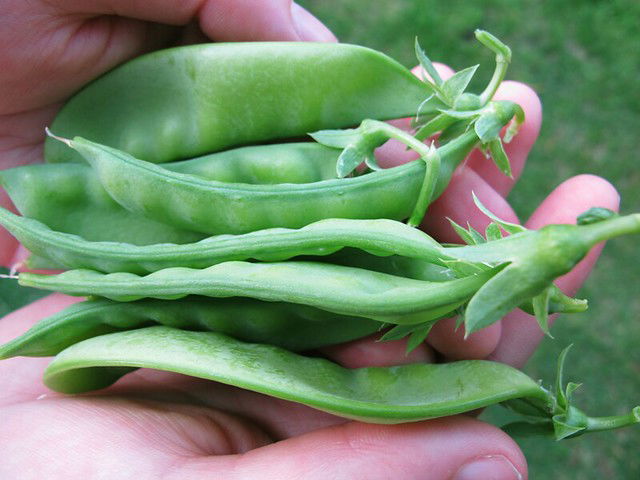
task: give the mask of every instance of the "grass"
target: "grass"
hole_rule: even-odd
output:
[[[482,62],[476,85],[480,86],[490,76],[492,57],[477,45],[471,32],[480,27],[497,35],[511,46],[515,57],[508,77],[531,84],[540,94],[544,106],[545,118],[540,139],[533,150],[523,177],[509,198],[522,219],[527,217],[555,184],[575,174],[590,173],[609,179],[621,192],[623,212],[640,211],[640,172],[635,163],[635,143],[640,127],[640,101],[636,78],[640,69],[640,37],[637,33],[640,3],[634,0],[600,2],[571,0],[540,2],[513,0],[487,0],[483,2],[418,0],[375,2],[368,0],[304,0],[299,2],[328,24],[342,41],[361,44],[386,52],[408,66],[414,65],[413,42],[415,35],[433,59],[445,61],[457,69]],[[555,360],[563,345],[575,343],[568,364],[568,378],[585,384],[576,395],[576,404],[595,415],[621,413],[640,402],[640,321],[639,272],[634,238],[624,238],[609,243],[596,270],[579,294],[590,299],[590,311],[583,315],[560,318],[553,330],[555,340],[545,340],[525,370],[534,377],[552,381],[555,373]],[[616,432],[608,432],[559,443],[534,438],[520,442],[530,463],[531,478],[575,479],[636,478],[640,475],[640,456],[636,455],[640,439],[640,427]],[[0,292],[0,315],[40,297],[40,293],[19,289],[14,282],[5,281]],[[490,410],[488,417],[497,422],[501,417],[499,410]]]
[[[576,174],[591,173],[606,178],[617,187],[622,197],[622,212],[640,211],[640,170],[636,165],[635,145],[640,127],[640,95],[636,84],[640,66],[640,37],[637,33],[640,4],[634,0],[599,2],[571,0],[540,2],[509,0],[465,1],[406,0],[391,2],[371,2],[367,0],[304,0],[299,2],[325,22],[343,42],[357,43],[381,50],[410,67],[416,63],[412,49],[415,35],[432,59],[446,62],[457,69],[482,62],[476,85],[480,88],[490,75],[492,58],[474,41],[473,30],[480,27],[497,35],[511,47],[515,57],[508,76],[532,85],[541,97],[544,109],[544,121],[540,137],[529,159],[523,177],[509,198],[521,218],[526,218],[557,183]],[[594,415],[621,413],[640,403],[640,281],[635,238],[615,239],[606,247],[597,268],[579,294],[591,301],[588,313],[560,318],[553,330],[555,340],[545,340],[525,370],[534,377],[552,381],[555,373],[555,359],[564,345],[575,343],[567,365],[569,379],[586,384],[576,393],[576,404]],[[519,441],[530,463],[531,478],[578,479],[639,478],[640,460],[636,449],[640,442],[640,427],[614,432],[606,432],[559,443],[540,439]],[[498,422],[502,414],[492,409],[488,417]]]

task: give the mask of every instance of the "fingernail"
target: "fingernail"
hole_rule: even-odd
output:
[[[523,476],[507,458],[501,455],[496,455],[492,456],[486,456],[475,458],[461,467],[452,478],[452,480],[523,480]]]
[[[292,3],[291,7],[291,11],[295,29],[302,40],[313,42],[337,42],[337,39],[334,35],[324,24],[302,7],[295,3]]]

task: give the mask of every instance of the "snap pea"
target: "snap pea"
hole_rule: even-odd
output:
[[[213,380],[308,405],[340,416],[378,423],[399,423],[456,414],[515,398],[530,397],[546,402],[549,396],[537,383],[522,373],[504,364],[482,361],[468,361],[437,365],[429,364],[415,364],[386,368],[376,367],[348,370],[324,359],[303,357],[271,345],[246,344],[218,333],[190,332],[164,327],[150,327],[144,329],[105,335],[78,343],[61,352],[46,369],[43,379],[46,385],[56,391],[67,393],[78,393],[106,387],[137,367],[148,367]]]
[[[128,303],[114,302],[103,298],[77,303],[39,322],[22,335],[0,347],[0,359],[22,356],[53,356],[66,348],[85,339],[114,332],[161,325],[187,330],[220,332],[244,341],[273,344],[292,351],[308,350],[353,340],[374,333],[380,328],[380,323],[358,317],[339,315],[300,305],[260,301],[246,298],[219,299],[192,296],[173,301],[146,299]]]
[[[442,264],[442,259],[447,258],[445,251],[437,242],[423,232],[396,221],[383,219],[373,220],[329,219],[319,221],[296,230],[280,228],[261,230],[242,235],[219,235],[189,244],[157,244],[145,246],[111,242],[89,242],[77,236],[53,231],[40,222],[15,215],[0,207],[0,224],[4,226],[31,252],[66,268],[86,268],[106,272],[126,272],[143,274],[171,267],[203,268],[226,261],[254,259],[264,261],[279,261],[302,255],[327,255],[346,246],[358,247],[380,255],[396,254]]]
[[[143,277],[128,273],[102,274],[92,270],[71,270],[57,275],[19,274],[20,285],[53,290],[72,295],[85,296],[92,295],[105,297],[120,301],[131,301],[143,298],[177,299],[192,294],[216,297],[244,296],[269,301],[280,301],[303,304],[340,314],[360,316],[385,322],[406,324],[430,321],[454,310],[469,299],[499,268],[447,282],[426,282],[336,265],[308,262],[250,263],[244,262],[225,262],[205,269],[171,268],[158,271]]]
[[[367,118],[386,119],[413,116],[418,105],[430,94],[430,89],[407,69],[382,53],[355,45],[340,44],[276,42],[196,45],[155,52],[132,60],[97,79],[68,101],[51,125],[53,131],[64,136],[79,136],[123,150],[139,158],[156,163],[178,160],[233,147],[282,138],[298,137],[319,129],[349,127]],[[80,156],[47,139],[44,159],[49,162],[80,161]]]
[[[273,227],[297,228],[324,218],[389,218],[399,220],[409,217],[424,184],[426,164],[421,160],[355,177],[328,180],[307,184],[252,185],[207,181],[194,176],[167,171],[161,167],[137,159],[123,152],[79,138],[72,140],[60,139],[65,143],[80,152],[92,166],[104,187],[114,199],[130,211],[182,228],[211,234],[222,233],[243,233]],[[441,165],[431,200],[437,198],[445,188],[455,168],[468,154],[478,141],[477,133],[470,131],[438,149]],[[507,114],[503,119],[506,125],[510,118]]]
[[[68,164],[62,165],[46,164],[26,166],[0,171],[0,181],[21,213],[26,216],[40,221],[55,230],[78,235],[88,240],[122,242],[138,245],[146,245],[158,243],[188,243],[202,239],[206,235],[171,227],[167,224],[148,219],[125,210],[106,193],[90,168],[82,164]],[[206,179],[256,184],[314,182],[335,177],[335,164],[339,151],[314,143],[300,143],[276,144],[257,147],[245,147],[178,162],[163,164],[164,168],[180,173],[196,175]],[[41,268],[57,267],[57,263],[40,258],[31,260],[31,265]]]

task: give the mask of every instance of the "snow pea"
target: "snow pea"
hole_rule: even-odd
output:
[[[618,428],[640,423],[640,407],[636,407],[626,414],[606,417],[589,417],[573,405],[571,397],[577,385],[570,382],[565,389],[562,372],[567,350],[559,358],[555,395],[520,371],[501,363],[478,360],[438,364],[416,363],[402,366],[347,369],[321,358],[308,358],[271,345],[245,343],[219,333],[207,332],[191,332],[158,326],[100,336],[76,344],[61,352],[45,370],[44,383],[54,390],[65,393],[79,393],[107,387],[124,375],[138,368],[152,368],[212,380],[303,404],[343,417],[374,423],[404,423],[463,413],[498,403],[504,403],[521,415],[535,428],[555,436],[558,440],[591,432]]]
[[[136,159],[127,153],[77,137],[72,140],[59,139],[82,154],[91,165],[103,186],[116,201],[132,212],[162,221],[176,227],[210,234],[223,233],[243,233],[273,227],[297,228],[324,218],[389,218],[399,220],[409,217],[424,186],[426,168],[425,161],[419,160],[393,168],[379,170],[359,176],[301,184],[254,185],[209,181],[193,176],[168,171],[160,166]],[[430,179],[435,188],[428,201],[437,198],[446,187],[456,166],[469,154],[478,141],[475,131],[471,130],[438,149],[440,167],[438,177]],[[507,124],[512,117],[506,113],[502,120]]]
[[[59,291],[72,295],[85,296],[92,295],[110,298],[119,301],[131,301],[143,298],[177,299],[193,294],[215,297],[243,296],[269,301],[280,301],[307,305],[340,314],[359,316],[391,323],[409,324],[431,321],[453,311],[468,300],[489,279],[499,271],[500,267],[466,277],[445,282],[426,282],[365,270],[323,263],[307,262],[295,262],[253,263],[234,261],[219,264],[200,270],[186,268],[167,268],[142,277],[128,273],[103,274],[92,270],[71,270],[57,275],[19,274],[20,285]]]
[[[67,102],[51,125],[53,131],[62,136],[79,136],[123,150],[139,158],[156,163],[168,162],[243,145],[303,136],[312,131],[328,128],[342,128],[357,124],[366,118],[387,119],[412,116],[421,102],[430,95],[430,89],[407,69],[382,53],[360,46],[341,44],[276,42],[195,45],[164,50],[139,57],[109,72],[86,87]],[[80,157],[48,139],[45,145],[45,160],[49,162],[80,161]]]
[[[189,243],[205,238],[203,234],[177,228],[132,213],[124,209],[107,194],[89,166],[85,164],[46,164],[26,166],[0,171],[0,182],[22,214],[46,224],[54,230],[78,235],[87,240],[121,242],[137,245],[146,245],[158,243]],[[280,183],[313,182],[335,178],[335,164],[339,151],[314,143],[300,143],[276,144],[257,147],[244,147],[179,162],[164,164],[163,167],[172,171],[200,176],[205,179],[259,184]],[[56,263],[40,258],[38,268],[56,267]]]
[[[66,348],[85,339],[114,332],[161,325],[187,330],[220,332],[244,341],[273,344],[292,351],[308,350],[353,340],[374,333],[381,327],[379,322],[358,317],[339,315],[301,305],[260,301],[246,298],[219,299],[192,296],[172,301],[146,299],[128,303],[123,303],[102,299],[89,300],[75,304],[39,322],[22,335],[0,347],[0,359],[22,356],[53,356]]]

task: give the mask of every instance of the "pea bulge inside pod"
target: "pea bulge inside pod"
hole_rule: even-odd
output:
[[[312,131],[356,125],[365,118],[387,119],[414,115],[417,107],[429,94],[428,88],[407,69],[383,54],[367,48],[348,44],[291,43],[261,43],[208,44],[174,48],[145,55],[116,68],[94,81],[69,100],[56,117],[50,128],[58,135],[69,137],[80,136],[124,151],[138,158],[155,163],[167,162],[242,145],[302,136]],[[45,159],[49,162],[80,161],[82,157],[49,138],[45,145]]]

